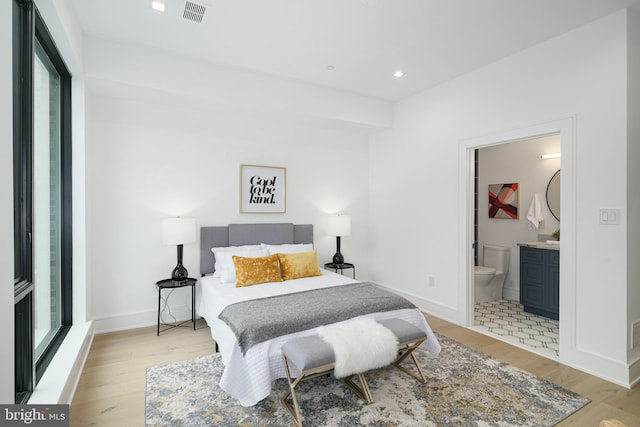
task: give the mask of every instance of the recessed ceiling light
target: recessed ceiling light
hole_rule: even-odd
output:
[[[166,5],[164,2],[156,0],[155,0],[151,2],[151,8],[154,10],[161,12],[165,12],[166,10]]]
[[[395,77],[400,77],[404,76],[405,73],[401,70],[398,70],[393,73],[394,78]]]

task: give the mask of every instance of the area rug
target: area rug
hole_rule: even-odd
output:
[[[364,426],[552,426],[589,403],[589,399],[509,365],[498,361],[446,337],[437,335],[443,348],[438,358],[420,349],[415,351],[427,379],[424,385],[393,367],[383,368],[366,374],[375,403],[368,405],[357,397],[344,383],[330,375],[303,382],[296,387],[304,425],[309,427]],[[223,367],[218,353],[196,359],[148,368],[146,388],[146,426],[183,426],[187,427],[210,426],[294,426],[294,420],[279,401],[288,386],[286,379],[275,380],[271,396],[252,407],[244,408],[219,388],[218,383]]]

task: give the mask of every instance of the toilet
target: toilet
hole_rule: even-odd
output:
[[[510,254],[510,248],[494,245],[485,244],[483,247],[483,256],[484,266],[474,266],[475,303],[479,303],[502,299],[502,294],[504,282],[509,268]]]

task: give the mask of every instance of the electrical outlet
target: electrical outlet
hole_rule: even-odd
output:
[[[433,276],[429,276],[428,281],[429,288],[430,287],[435,287],[435,277]]]

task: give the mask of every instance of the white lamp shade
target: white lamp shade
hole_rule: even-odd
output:
[[[174,245],[185,244],[195,242],[196,238],[196,227],[195,218],[185,217],[176,217],[174,218],[165,218],[162,222],[162,233],[163,243],[169,245]]]
[[[348,215],[331,215],[328,219],[328,223],[327,230],[328,234],[332,236],[349,236],[351,231],[351,217]]]

